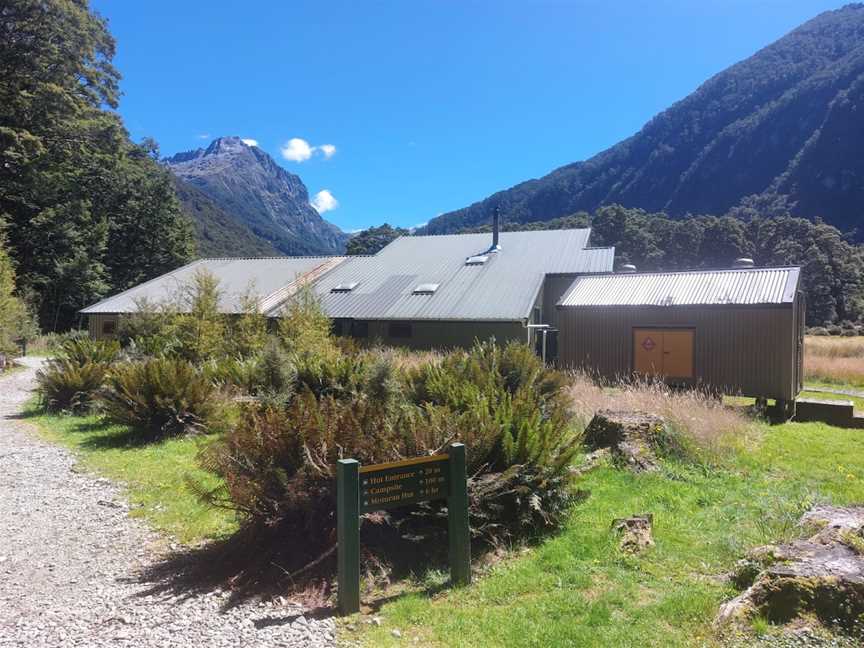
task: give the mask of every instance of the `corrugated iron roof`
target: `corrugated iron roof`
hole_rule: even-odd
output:
[[[686,305],[747,305],[792,303],[798,286],[800,269],[796,267],[778,268],[755,268],[707,271],[629,274],[578,277],[559,302],[559,306],[569,307],[600,306],[663,306]]]
[[[259,309],[264,312],[277,308],[305,281],[313,281],[344,261],[346,257],[273,257],[268,258],[214,258],[202,259],[101,301],[82,310],[83,314],[136,312],[138,301],[145,300],[158,303],[177,300],[184,286],[188,286],[198,271],[207,271],[219,281],[221,293],[220,310],[227,313],[241,313],[243,297],[250,293],[259,297]]]
[[[528,317],[546,274],[590,273],[609,272],[613,268],[614,248],[587,248],[590,229],[575,230],[505,232],[500,234],[501,251],[490,254],[486,263],[466,265],[466,258],[486,252],[491,244],[491,233],[403,237],[395,240],[374,256],[351,258],[315,283],[314,287],[327,314],[333,318],[431,320],[515,321]],[[427,283],[440,285],[434,294],[413,294],[417,285]],[[350,292],[333,292],[334,286],[357,282],[357,286]]]

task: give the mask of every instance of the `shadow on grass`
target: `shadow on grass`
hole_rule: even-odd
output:
[[[282,529],[248,525],[228,538],[211,542],[202,546],[174,551],[139,574],[138,583],[146,586],[139,596],[170,596],[183,599],[220,590],[228,593],[222,606],[223,612],[251,598],[267,599],[281,596],[300,601],[309,611],[304,615],[319,618],[335,615],[336,551],[335,532],[313,544],[304,530],[290,532]],[[370,514],[361,525],[362,612],[374,613],[387,604],[404,596],[420,594],[431,597],[451,587],[448,577],[427,579],[429,572],[449,573],[447,550],[446,516],[423,523],[424,535],[417,535],[418,526],[411,526],[409,531],[387,514]],[[473,564],[486,568],[512,553],[479,541],[472,543]],[[524,544],[538,544],[555,533],[543,533],[524,540]],[[275,624],[282,621],[269,619],[260,623]],[[286,616],[284,622],[289,624],[295,617]],[[402,521],[414,518],[409,514]],[[584,500],[586,493],[574,505]]]

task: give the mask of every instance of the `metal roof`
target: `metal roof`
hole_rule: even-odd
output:
[[[183,288],[191,283],[198,271],[207,271],[218,280],[221,293],[220,310],[227,313],[242,313],[243,296],[254,293],[259,299],[259,308],[263,313],[277,308],[289,298],[303,282],[313,281],[344,261],[346,257],[272,257],[268,258],[214,258],[202,259],[101,301],[82,310],[83,314],[136,312],[138,303],[142,300],[159,303],[179,301]]]
[[[465,264],[469,257],[487,253],[493,237],[489,233],[427,236],[409,236],[396,239],[374,256],[351,258],[313,284],[325,311],[331,318],[430,320],[516,321],[528,317],[547,274],[568,274],[610,272],[613,266],[614,248],[587,248],[590,229],[545,231],[505,232],[500,234],[501,251],[489,254],[484,264]],[[413,294],[419,284],[440,284],[434,294]],[[357,286],[350,292],[333,292],[334,286],[357,282]],[[269,315],[277,315],[280,309],[274,309]]]
[[[800,268],[794,267],[778,268],[755,268],[708,271],[626,274],[578,277],[569,288],[557,305],[566,307],[615,306],[735,305],[781,304],[793,302],[798,287]]]

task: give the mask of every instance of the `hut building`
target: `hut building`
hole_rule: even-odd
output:
[[[779,408],[790,407],[801,390],[805,301],[799,285],[800,268],[753,268],[744,260],[737,269],[710,271],[649,273],[630,272],[576,278],[558,304],[559,365],[580,369],[608,380],[626,379],[635,375],[659,378],[671,384],[702,387],[722,393],[777,400]]]
[[[558,312],[554,306],[576,277],[592,273],[609,273],[613,268],[614,248],[589,248],[590,229],[498,233],[497,222],[492,233],[399,237],[373,256],[246,259],[203,259],[81,310],[88,318],[92,338],[112,337],[122,316],[136,311],[142,301],[165,303],[182,311],[182,299],[176,299],[199,271],[207,271],[217,279],[222,292],[221,311],[231,314],[243,312],[244,296],[253,291],[258,297],[258,311],[272,319],[279,318],[298,286],[307,282],[319,297],[325,313],[332,319],[335,334],[421,349],[468,347],[476,341],[493,338],[502,343],[513,340],[535,344],[556,326]]]
[[[198,260],[94,304],[82,310],[81,315],[87,317],[90,337],[94,339],[112,338],[116,335],[121,318],[139,311],[143,305],[148,304],[182,312],[186,306],[186,293],[198,272],[205,272],[217,280],[220,293],[219,311],[229,315],[242,314],[249,306],[249,298],[256,300],[258,311],[264,313],[278,308],[288,300],[304,282],[313,282],[345,261],[346,257],[272,257],[268,258],[210,258]]]

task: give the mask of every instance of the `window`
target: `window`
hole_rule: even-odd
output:
[[[116,334],[116,327],[117,323],[116,320],[106,320],[102,322],[102,334],[110,336]]]
[[[347,293],[352,291],[357,286],[359,282],[345,282],[337,285],[331,289],[331,293]]]
[[[343,321],[338,319],[331,320],[331,331],[333,335],[338,337],[343,335]]]
[[[351,322],[351,333],[352,337],[359,338],[368,338],[368,321],[358,321],[356,320]]]
[[[429,295],[434,294],[437,290],[440,284],[434,283],[425,283],[417,285],[413,291],[413,294],[418,295]]]
[[[391,322],[388,327],[388,335],[392,338],[408,338],[412,337],[412,324],[405,322]]]
[[[466,265],[481,265],[485,264],[489,257],[486,255],[476,255],[467,258],[465,264]]]

